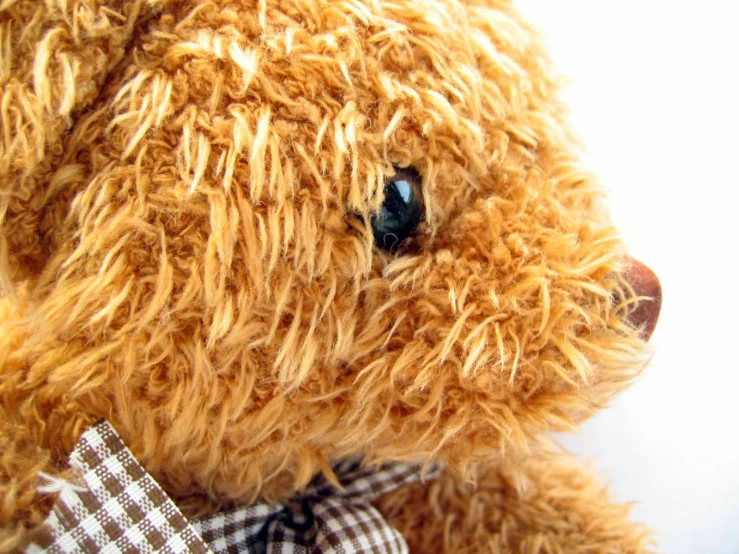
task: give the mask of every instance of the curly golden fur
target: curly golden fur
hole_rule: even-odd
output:
[[[395,493],[377,503],[418,552],[634,552],[643,550],[647,536],[573,462],[552,454],[545,437],[581,422],[640,371],[648,357],[644,341],[628,318],[635,296],[626,281],[623,246],[607,217],[596,180],[581,164],[556,94],[558,81],[535,34],[507,1],[399,0],[6,0],[0,3],[0,163],[0,277],[6,297],[0,349],[0,551],[20,547],[54,501],[39,491],[39,471],[64,477],[66,456],[83,430],[97,418],[107,417],[146,467],[190,515],[231,504],[285,498],[342,457],[363,453],[369,463],[390,460],[441,460],[448,467],[442,480]],[[397,167],[412,166],[422,175],[426,217],[414,238],[393,254],[375,248],[369,219],[383,202],[384,183]]]

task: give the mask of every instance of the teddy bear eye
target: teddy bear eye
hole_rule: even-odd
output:
[[[413,235],[418,225],[422,220],[425,212],[421,184],[422,180],[416,169],[409,168],[396,168],[396,174],[385,183],[384,192],[385,199],[379,212],[372,215],[371,221],[375,242],[378,247],[391,251],[397,247],[407,238]]]

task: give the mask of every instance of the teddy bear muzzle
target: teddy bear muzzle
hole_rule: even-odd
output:
[[[635,296],[639,300],[636,306],[629,314],[630,321],[635,327],[643,328],[641,336],[645,340],[649,340],[655,330],[661,309],[662,299],[662,293],[659,279],[651,269],[640,261],[628,256],[629,267],[624,276],[631,287]]]

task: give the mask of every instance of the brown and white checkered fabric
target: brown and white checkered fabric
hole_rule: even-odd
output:
[[[210,553],[209,549],[157,483],[136,460],[110,425],[102,419],[84,433],[70,457],[70,465],[81,474],[82,482],[63,487],[41,535],[27,548],[26,553],[48,552],[55,554],[89,554],[101,552],[114,554],[155,553]]]
[[[386,464],[376,468],[364,466],[357,459],[342,462],[333,468],[342,488],[336,488],[323,477],[317,477],[301,495],[293,501],[283,505],[258,505],[233,510],[191,523],[215,554],[232,554],[246,552],[258,554],[269,553],[368,553],[377,554],[409,552],[401,535],[387,523],[370,502],[377,497],[400,487],[421,480],[421,469],[420,465]],[[425,479],[433,478],[438,470],[432,469],[424,474]]]
[[[359,460],[346,460],[333,468],[342,488],[337,488],[322,477],[317,477],[301,495],[284,504],[259,504],[220,513],[210,517],[188,522],[154,480],[143,469],[107,422],[99,421],[85,433],[72,454],[70,464],[82,473],[81,485],[64,485],[43,533],[26,552],[78,553],[191,552],[197,553],[310,554],[328,553],[391,554],[409,552],[405,541],[370,503],[373,499],[404,485],[419,481],[422,474],[420,465],[388,464],[377,467],[363,466]],[[423,473],[426,479],[433,478],[438,470],[432,469]]]

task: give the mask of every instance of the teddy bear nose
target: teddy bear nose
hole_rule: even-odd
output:
[[[649,340],[655,329],[660,314],[662,299],[661,283],[655,273],[647,266],[641,262],[629,256],[629,268],[624,276],[631,286],[636,296],[640,298],[637,305],[630,314],[629,319],[637,327],[643,326],[642,338]]]

